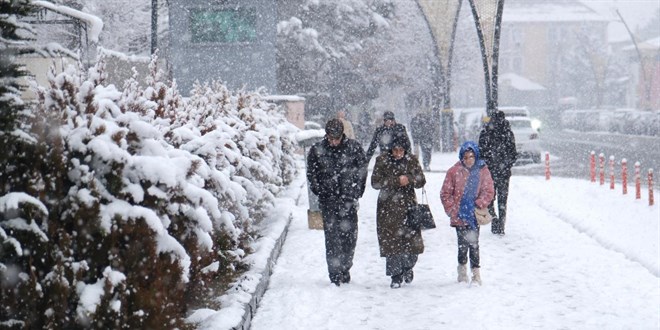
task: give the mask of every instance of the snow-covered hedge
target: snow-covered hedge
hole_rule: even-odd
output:
[[[258,234],[254,228],[273,207],[274,198],[295,176],[293,135],[298,129],[286,121],[281,109],[262,100],[262,92],[230,91],[222,83],[198,84],[188,100],[180,96],[174,83],[165,82],[153,59],[146,85],[140,87],[135,76],[121,88],[104,84],[104,63],[102,59],[82,77],[78,70],[71,68],[60,74],[51,73],[48,87],[36,87],[39,103],[33,107],[23,128],[32,149],[13,160],[32,163],[35,170],[25,174],[26,189],[5,186],[0,196],[0,266],[2,305],[0,323],[3,327],[30,328],[144,328],[157,329],[190,327],[183,320],[188,309],[210,305],[247,266],[243,260],[250,252],[250,244]]]

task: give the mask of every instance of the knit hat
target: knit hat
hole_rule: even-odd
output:
[[[505,120],[505,116],[504,112],[500,110],[497,110],[493,112],[492,116],[491,116],[493,120],[497,122],[501,122],[501,121]]]
[[[395,118],[394,113],[391,111],[385,111],[383,115],[384,120],[388,120],[389,119],[394,120]]]
[[[344,129],[343,124],[340,119],[334,118],[332,119],[331,119],[327,122],[325,127],[325,131],[328,136],[332,138],[341,138],[343,134]]]
[[[406,144],[405,139],[403,136],[400,136],[395,134],[392,139],[391,146],[392,149],[396,147],[406,148]]]

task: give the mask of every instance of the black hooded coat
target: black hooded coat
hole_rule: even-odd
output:
[[[492,116],[490,121],[484,127],[480,133],[478,144],[481,152],[482,159],[484,159],[489,168],[494,179],[501,178],[507,178],[511,176],[511,170],[517,159],[517,153],[516,149],[515,138],[509,123],[505,118],[504,113],[500,111],[496,111]]]

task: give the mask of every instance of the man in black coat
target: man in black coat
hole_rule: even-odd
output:
[[[368,162],[373,155],[377,146],[379,147],[381,153],[389,152],[392,147],[392,141],[396,138],[401,139],[405,150],[410,154],[411,152],[411,146],[405,126],[396,122],[395,119],[394,113],[390,111],[386,111],[383,116],[384,124],[376,129],[374,133],[370,144],[366,153],[366,158]]]
[[[430,171],[430,165],[432,154],[433,144],[433,140],[436,134],[433,125],[433,121],[429,112],[420,112],[414,116],[411,122],[411,132],[415,148],[419,145],[421,149],[423,167],[425,171]]]
[[[496,110],[480,132],[479,141],[479,147],[483,158],[486,162],[493,178],[498,208],[498,214],[495,213],[494,205],[495,198],[489,206],[489,211],[493,218],[491,226],[492,234],[505,235],[506,210],[509,187],[509,182],[511,174],[511,169],[517,159],[517,154],[514,135],[511,129],[510,125],[502,111]]]
[[[329,275],[331,282],[338,286],[342,283],[350,283],[350,270],[352,266],[358,231],[358,219],[357,215],[358,201],[364,193],[367,176],[367,162],[361,144],[355,140],[347,138],[343,131],[343,123],[337,118],[328,121],[325,128],[326,134],[325,138],[311,147],[307,159],[307,178],[311,191],[318,196],[319,205],[323,219],[327,263]]]

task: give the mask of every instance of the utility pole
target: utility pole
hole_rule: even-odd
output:
[[[158,0],[152,0],[151,3],[151,52],[152,56],[156,51],[157,47],[157,41],[158,19]]]
[[[638,44],[634,35],[626,22],[623,18],[618,9],[614,10],[619,17],[621,21],[624,25],[632,41],[640,62],[641,74],[643,80],[644,92],[644,106],[648,108],[652,105],[650,101],[651,97],[651,84],[650,80],[648,76],[649,72],[647,69],[646,62],[638,46]]]

